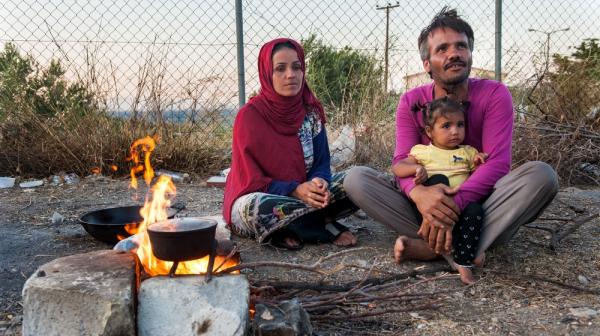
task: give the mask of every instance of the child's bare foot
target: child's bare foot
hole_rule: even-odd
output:
[[[481,255],[474,259],[473,264],[477,267],[483,267],[485,263],[485,253],[482,253]]]
[[[463,283],[467,285],[470,285],[476,282],[471,269],[470,267],[466,267],[458,265],[456,265],[457,270],[460,275],[460,278]]]
[[[425,241],[419,238],[412,238],[405,236],[399,236],[395,242],[394,251],[394,256],[396,263],[400,263],[406,260],[413,259],[425,261],[436,259],[439,256],[429,246]]]
[[[357,241],[357,239],[350,231],[346,231],[339,234],[339,235],[333,242],[336,246],[347,247],[356,245]]]

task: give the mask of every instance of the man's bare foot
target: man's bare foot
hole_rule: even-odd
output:
[[[473,264],[477,267],[483,267],[485,263],[485,253],[482,253],[481,255],[474,259]]]
[[[399,236],[395,242],[394,251],[394,256],[395,260],[398,264],[406,260],[414,259],[424,261],[432,260],[437,258],[439,256],[429,246],[425,241],[419,238],[412,238],[405,236]]]
[[[476,282],[471,269],[470,267],[463,267],[465,266],[456,265],[456,267],[460,276],[461,281],[466,285],[470,285]]]
[[[345,231],[340,234],[333,242],[336,246],[340,246],[345,247],[352,246],[356,245],[357,241],[357,238],[349,231]]]

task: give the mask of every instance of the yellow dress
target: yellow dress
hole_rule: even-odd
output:
[[[412,147],[409,155],[414,157],[427,171],[429,177],[436,174],[441,174],[447,176],[451,187],[457,186],[463,183],[474,169],[473,158],[478,152],[476,148],[466,145],[461,145],[458,149],[450,150],[440,149],[432,144],[428,145],[423,145],[419,144]]]

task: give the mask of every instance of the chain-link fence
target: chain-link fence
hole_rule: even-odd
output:
[[[161,116],[176,121],[188,118],[230,123],[238,107],[238,79],[235,1],[115,1],[85,0],[59,1],[5,0],[0,5],[0,43],[11,43],[43,66],[57,58],[65,68],[67,78],[81,81],[98,93],[107,111],[115,115],[129,115],[159,110]],[[328,1],[308,0],[294,2],[241,0],[245,77],[244,88],[248,96],[259,89],[256,61],[260,46],[270,39],[286,36],[305,41],[311,38],[321,46],[331,47],[334,52],[351,49],[378,61],[380,77],[387,69],[387,91],[397,94],[430,79],[423,72],[416,45],[418,33],[443,6],[454,7],[472,25],[475,32],[474,75],[494,78],[495,63],[495,1],[491,0],[469,3],[462,1],[401,1],[390,3],[378,1],[332,0]],[[502,5],[502,79],[510,86],[529,85],[539,79],[539,72],[552,67],[552,54],[570,55],[585,39],[597,37],[600,27],[600,2],[593,0],[563,1],[554,0],[530,1],[503,0]],[[524,102],[526,94],[515,89],[515,105]],[[388,62],[385,61],[387,39]]]

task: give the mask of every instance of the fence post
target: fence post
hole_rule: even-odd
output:
[[[238,77],[238,83],[239,109],[245,104],[245,80],[244,57],[243,30],[243,21],[242,4],[242,0],[236,0],[235,3],[236,25],[237,49],[237,55]]]
[[[501,60],[502,52],[502,0],[495,0],[495,80],[502,81],[502,76],[501,74],[502,68]]]

